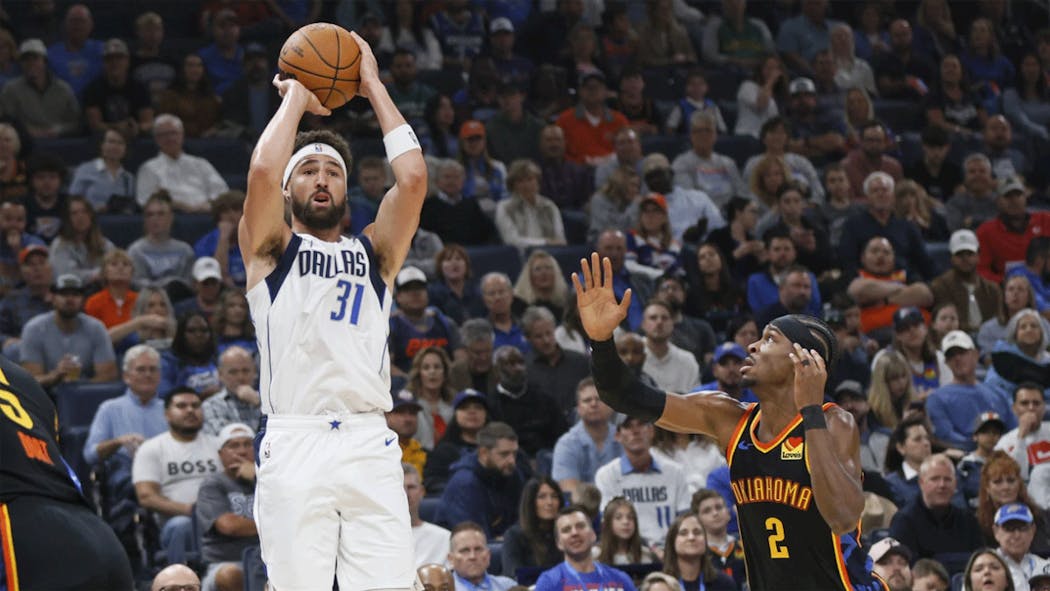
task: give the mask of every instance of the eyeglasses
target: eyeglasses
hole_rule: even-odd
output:
[[[160,588],[159,591],[201,591],[201,584],[177,584],[175,585],[171,585],[165,586]]]

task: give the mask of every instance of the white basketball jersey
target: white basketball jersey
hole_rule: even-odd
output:
[[[260,356],[260,390],[262,411],[267,414],[315,415],[389,411],[392,406],[387,343],[391,297],[381,276],[370,240],[365,236],[343,238],[338,242],[327,242],[306,234],[294,234],[275,269],[246,294],[255,326]]]

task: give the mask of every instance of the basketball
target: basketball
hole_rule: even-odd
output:
[[[314,23],[300,28],[287,39],[281,50],[279,58],[279,68],[282,78],[294,78],[317,96],[323,106],[333,110],[343,105],[355,96],[359,87],[361,54],[359,46],[348,31],[336,25],[328,23]]]

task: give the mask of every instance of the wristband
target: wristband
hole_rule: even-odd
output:
[[[821,405],[810,405],[803,407],[800,411],[804,430],[827,429],[827,426],[824,411]]]
[[[419,142],[411,126],[406,123],[399,126],[388,133],[384,136],[383,140],[388,161],[391,162],[399,156],[406,152],[413,150],[421,150]]]

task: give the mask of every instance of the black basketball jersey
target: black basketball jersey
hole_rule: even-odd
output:
[[[39,384],[23,369],[6,357],[0,355],[0,459],[0,504],[25,495],[41,496],[72,503],[87,503],[81,493],[79,481],[61,455],[57,440],[57,414],[55,406]]]
[[[736,502],[741,539],[745,547],[745,562],[751,591],[826,590],[872,591],[885,589],[881,581],[869,571],[866,554],[859,544],[859,530],[839,536],[834,534],[820,513],[813,494],[801,416],[797,416],[772,442],[761,442],[756,435],[761,417],[760,406],[753,403],[739,421],[725,454],[730,467],[731,486]]]

